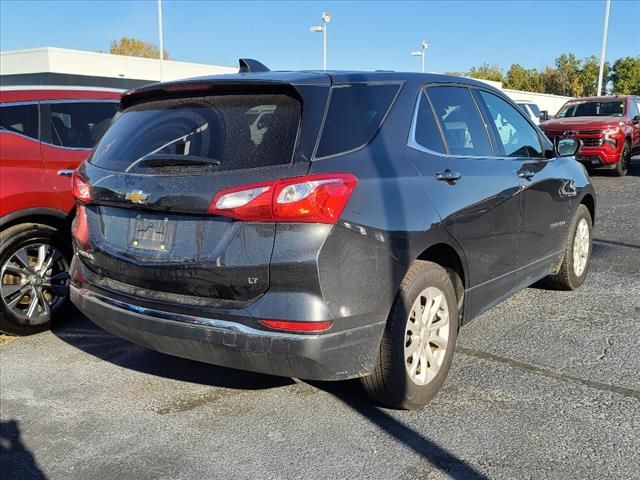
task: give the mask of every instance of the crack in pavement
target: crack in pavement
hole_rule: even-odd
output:
[[[463,354],[474,357],[507,365],[511,367],[569,383],[573,383],[602,391],[618,394],[633,399],[640,400],[640,391],[623,387],[593,381],[558,373],[550,370],[487,352],[477,350],[464,347],[457,347],[456,350]]]
[[[602,239],[594,238],[592,243],[597,243],[610,245],[623,247],[628,248],[636,249],[640,249],[640,246],[632,244],[621,242],[606,240]]]

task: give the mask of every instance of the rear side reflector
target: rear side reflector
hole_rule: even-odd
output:
[[[72,191],[73,195],[78,202],[84,203],[88,203],[92,201],[91,187],[86,179],[76,171],[73,172],[72,179]]]
[[[86,251],[90,248],[90,237],[88,224],[85,207],[79,204],[76,210],[76,215],[72,224],[72,234],[79,248]]]
[[[260,320],[260,323],[270,328],[286,331],[299,332],[321,332],[326,331],[331,328],[333,321],[330,320],[314,322],[305,321],[264,320]]]
[[[245,221],[264,222],[298,222],[335,224],[340,217],[357,183],[357,178],[350,174],[320,174],[249,185],[222,190],[215,196],[209,207],[209,213],[225,216]]]

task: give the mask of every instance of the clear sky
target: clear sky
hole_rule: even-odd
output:
[[[513,63],[540,68],[552,63],[562,52],[573,52],[580,58],[600,53],[605,0],[561,1],[431,1],[415,2],[395,1],[294,2],[254,1],[244,2],[163,0],[165,48],[175,60],[234,66],[240,56],[258,59],[273,69],[312,69],[322,67],[322,34],[309,32],[309,26],[321,24],[320,12],[331,11],[334,17],[328,28],[328,50],[329,68],[419,70],[420,59],[409,55],[425,38],[430,44],[426,59],[428,72],[461,71],[484,62],[498,64],[506,70]],[[108,1],[28,1],[0,0],[0,50],[8,50],[48,46],[108,52],[110,41],[127,35],[158,44],[156,0]],[[612,0],[607,55],[608,59],[640,54],[640,0]]]

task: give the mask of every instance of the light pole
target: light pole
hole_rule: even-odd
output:
[[[605,57],[606,44],[607,38],[609,18],[610,6],[610,0],[606,0],[605,9],[604,30],[603,28],[602,45],[601,50],[599,71],[597,91],[597,95],[600,96],[602,92]]]
[[[160,81],[163,81],[163,63],[164,59],[163,42],[163,32],[162,9],[162,0],[157,0],[158,18],[159,42],[159,48],[160,70]]]
[[[426,51],[429,46],[429,44],[426,40],[424,41],[423,41],[421,45],[422,47],[422,73],[426,72],[425,71],[425,63]]]
[[[332,18],[332,14],[329,12],[323,12],[322,15],[323,26],[316,26],[310,27],[310,32],[323,33],[323,69],[327,71],[327,27],[330,22]]]
[[[427,41],[423,41],[421,45],[422,50],[418,51],[414,51],[410,52],[410,55],[413,56],[421,57],[421,72],[424,73],[425,71],[425,63],[426,49],[427,49],[429,45]]]

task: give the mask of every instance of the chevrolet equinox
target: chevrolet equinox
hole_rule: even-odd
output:
[[[112,125],[72,180],[78,207],[73,227],[75,254],[71,268],[71,300],[94,323],[123,338],[161,352],[217,365],[303,379],[338,380],[361,377],[365,390],[375,400],[389,407],[415,409],[427,404],[441,387],[450,367],[460,326],[522,289],[542,279],[553,288],[572,290],[584,283],[589,264],[596,195],[585,170],[573,157],[581,146],[578,139],[549,140],[505,94],[481,82],[452,76],[383,72],[272,72],[258,62],[245,60],[238,74],[154,84],[126,93]]]

